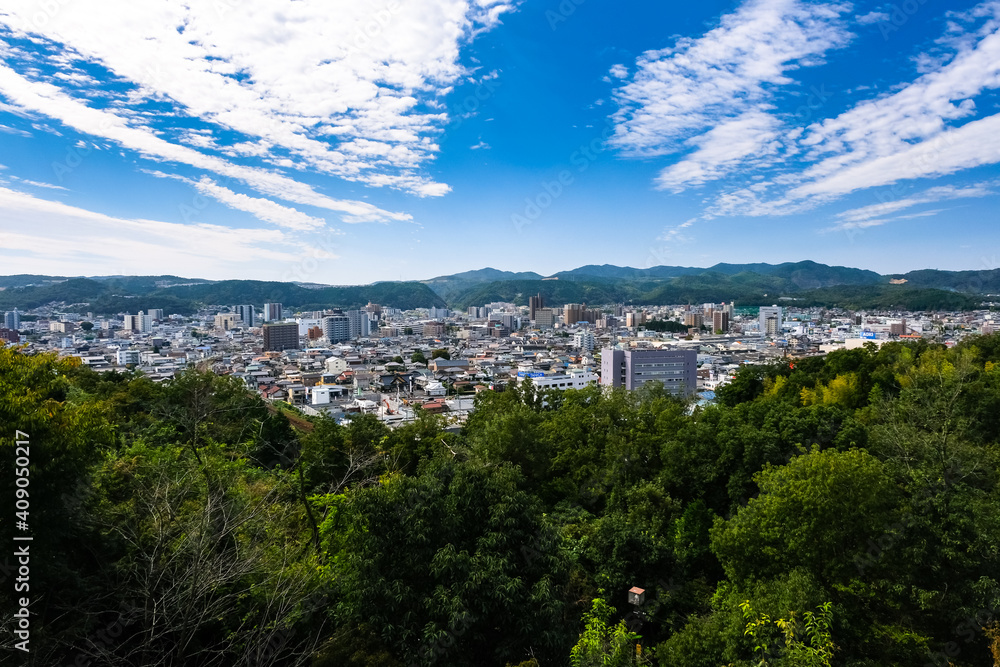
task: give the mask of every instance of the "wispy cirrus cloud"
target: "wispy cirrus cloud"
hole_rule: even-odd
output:
[[[402,220],[410,216],[381,210],[366,203],[333,199],[282,172],[319,174],[374,187],[389,187],[422,197],[443,195],[451,188],[428,177],[425,167],[438,151],[435,138],[448,120],[441,98],[468,73],[459,62],[460,48],[482,30],[491,29],[513,5],[503,0],[374,0],[362,4],[345,0],[244,0],[240,2],[181,3],[155,0],[138,5],[121,0],[82,0],[58,4],[40,21],[37,1],[12,0],[0,8],[0,108],[53,121],[160,162],[177,162],[221,178],[238,180],[265,196],[342,213],[356,220]],[[248,157],[257,159],[252,167],[232,161]]]
[[[890,220],[907,219],[931,216],[943,211],[939,209],[892,217],[887,217],[913,207],[945,201],[983,197],[996,192],[989,184],[983,183],[965,187],[959,187],[950,185],[931,188],[921,193],[912,196],[896,199],[890,199],[880,203],[852,209],[837,214],[838,223],[826,231],[854,229],[883,225]]]
[[[842,20],[850,5],[763,0],[748,3],[723,19],[719,28],[670,50],[645,54],[639,61],[639,74],[616,93],[622,108],[616,115],[617,133],[614,141],[626,156],[678,156],[674,164],[662,170],[654,182],[660,188],[678,192],[732,176],[719,192],[706,199],[705,218],[734,215],[757,217],[802,213],[861,190],[912,180],[932,179],[1000,162],[1000,115],[983,115],[977,99],[1000,89],[1000,3],[991,0],[963,13],[952,13],[944,35],[927,51],[914,58],[917,77],[873,98],[859,101],[837,116],[807,124],[791,115],[780,114],[776,90],[793,82],[783,74],[787,69],[819,62],[825,52],[845,44],[852,38]],[[814,49],[797,38],[810,32],[803,26],[788,44],[770,45],[781,41],[783,33],[759,27],[803,20],[811,12],[819,13],[802,26],[832,25],[834,37],[815,42]],[[745,83],[731,82],[729,75],[750,60],[760,60],[765,71],[778,72],[770,77],[747,77]],[[724,69],[704,65],[711,59],[696,57],[703,49],[731,64]],[[875,12],[853,17],[861,26],[882,21],[882,12]],[[963,189],[963,198],[995,194],[989,189]],[[731,45],[760,39],[760,53]],[[696,108],[699,98],[708,100],[703,109]],[[742,30],[755,25],[753,38]],[[838,228],[853,222],[845,218],[838,221]],[[930,189],[931,196],[944,194],[942,189]],[[652,117],[666,109],[661,120]]]
[[[734,167],[751,162],[762,162],[777,154],[781,148],[780,121],[762,109],[751,109],[737,117],[725,120],[703,134],[688,140],[687,144],[696,146],[696,150],[676,164],[662,171],[656,180],[658,187],[679,192],[689,187],[700,185],[718,179]]]
[[[283,267],[296,260],[307,249],[301,241],[290,237],[279,230],[254,228],[233,228],[208,224],[185,224],[146,219],[132,219],[110,216],[58,202],[42,199],[10,188],[0,187],[0,207],[5,223],[0,232],[0,252],[5,270],[12,272],[72,273],[87,274],[98,264],[110,271],[142,275],[152,273],[177,273],[219,278],[231,277],[263,265]]]
[[[671,48],[646,52],[637,61],[633,78],[617,89],[614,96],[620,107],[614,116],[615,130],[611,143],[626,155],[645,157],[666,155],[682,151],[691,139],[705,133],[706,129],[738,119],[748,113],[766,108],[778,88],[793,83],[789,75],[795,69],[819,65],[828,51],[845,47],[852,37],[845,24],[844,15],[851,9],[848,3],[828,3],[797,0],[751,0],[733,13],[723,16],[718,27],[697,38],[681,38]]]

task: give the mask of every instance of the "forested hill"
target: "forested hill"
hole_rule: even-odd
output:
[[[70,309],[102,315],[161,308],[167,313],[190,314],[203,305],[262,304],[266,302],[277,302],[294,309],[315,310],[337,307],[348,309],[362,307],[370,302],[403,309],[433,306],[444,307],[446,302],[424,285],[417,282],[400,283],[388,282],[362,286],[335,287],[331,286],[305,287],[292,283],[243,280],[209,281],[160,276],[154,277],[73,278],[58,282],[42,277],[34,277],[31,286],[23,286],[23,277],[10,277],[3,279],[16,284],[0,291],[0,310],[29,309],[55,302],[63,303]]]
[[[902,275],[882,276],[874,271],[802,261],[782,264],[718,264],[708,268],[661,266],[642,269],[609,265],[590,265],[557,273],[547,278],[502,272],[491,269],[438,277],[425,283],[457,309],[501,300],[525,306],[530,295],[541,294],[548,304],[585,303],[593,305],[623,303],[655,305],[731,301],[753,306],[787,301],[791,305],[812,305],[828,307],[913,310],[934,309],[960,310],[981,307],[985,294],[1000,291],[1000,271],[959,272],[918,271]]]
[[[191,371],[161,385],[134,374],[96,374],[67,359],[0,349],[2,490],[13,516],[16,488],[26,488],[19,536],[31,536],[29,615],[32,665],[246,666],[535,667],[657,665],[668,667],[996,665],[1000,625],[1000,336],[969,339],[952,349],[921,342],[891,343],[764,367],[746,366],[718,395],[718,405],[694,407],[651,386],[640,392],[585,390],[536,396],[530,385],[477,395],[475,412],[458,434],[429,413],[392,432],[371,416],[356,417],[345,427],[324,419],[295,419],[301,430],[235,380]],[[24,662],[8,633],[3,664]],[[21,602],[6,594],[0,612],[9,623]],[[0,523],[3,543],[13,545],[14,516]],[[638,610],[627,599],[632,586],[646,590]]]
[[[502,281],[479,284],[449,297],[449,304],[459,309],[499,301],[527,305],[529,297],[540,293],[547,304],[584,303],[594,305],[617,303],[644,305],[661,305],[731,301],[744,305],[762,305],[774,303],[797,306],[812,306],[855,309],[941,310],[970,310],[982,307],[984,299],[980,296],[936,289],[911,287],[907,285],[844,285],[804,290],[798,288],[786,278],[749,273],[730,276],[719,274],[686,275],[661,281],[649,280],[596,282],[580,280]]]
[[[70,309],[102,315],[161,308],[168,313],[189,314],[206,305],[277,302],[294,309],[356,308],[371,302],[403,309],[447,306],[458,309],[499,301],[527,305],[529,297],[541,293],[548,305],[559,306],[568,303],[658,305],[731,301],[750,306],[773,304],[859,309],[922,310],[970,310],[982,307],[991,289],[1000,290],[1000,273],[920,271],[894,278],[863,270],[807,261],[781,264],[720,264],[708,269],[668,266],[639,269],[607,265],[582,267],[546,278],[532,272],[514,273],[489,268],[416,282],[382,282],[361,286],[334,286],[246,280],[213,281],[169,276],[116,276],[89,278],[70,278],[32,275],[0,276],[0,310],[28,309],[57,302]]]

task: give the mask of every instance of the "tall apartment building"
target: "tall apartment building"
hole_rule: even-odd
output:
[[[684,314],[683,322],[684,326],[691,328],[701,328],[703,324],[703,317],[702,313],[694,312],[688,312]]]
[[[240,305],[236,307],[236,311],[239,315],[243,325],[246,328],[251,328],[255,326],[255,310],[253,305]]]
[[[428,310],[428,315],[430,319],[447,319],[450,314],[450,310],[447,308],[442,308],[430,307]]]
[[[634,328],[646,323],[646,311],[632,312],[630,311],[625,314],[625,319],[626,321],[625,326],[628,328]]]
[[[351,320],[347,315],[341,314],[323,317],[323,328],[325,337],[332,343],[342,342],[351,340]]]
[[[574,347],[580,349],[580,350],[589,352],[593,350],[596,344],[596,340],[593,332],[584,330],[586,331],[580,331],[574,334],[573,341]]]
[[[425,337],[437,337],[444,336],[447,330],[447,325],[443,322],[436,321],[423,323],[421,335]]]
[[[576,324],[578,322],[585,320],[585,305],[579,304],[568,304],[564,305],[563,320],[567,326]]]
[[[164,320],[164,309],[150,309],[146,312],[152,320],[160,322]]]
[[[348,310],[345,314],[349,319],[349,335],[351,339],[370,336],[371,331],[371,320],[367,311],[361,310]]]
[[[554,309],[549,308],[536,309],[535,318],[536,327],[545,328],[552,328],[557,320]]]
[[[782,314],[782,308],[775,305],[770,307],[761,307],[759,311],[759,328],[762,335],[769,336],[775,336],[780,335],[783,327]]]
[[[138,329],[137,316],[133,315],[123,315],[123,329],[127,331],[137,331]]]
[[[907,320],[903,317],[899,323],[890,323],[890,334],[896,336],[904,335],[908,334]]]
[[[263,322],[277,322],[283,320],[283,307],[281,303],[265,303],[263,313]]]
[[[142,333],[151,333],[153,318],[141,310],[136,316],[137,330]]]
[[[713,312],[713,324],[712,326],[713,332],[718,332],[727,333],[729,330],[729,326],[730,318],[729,313],[724,310],[717,310]]]
[[[4,324],[5,328],[15,331],[19,331],[21,321],[20,314],[16,308],[12,311],[5,312]]]
[[[545,307],[544,299],[539,293],[537,296],[529,297],[529,318],[531,321],[535,321],[537,311]]]
[[[299,339],[298,324],[294,322],[288,323],[271,323],[264,325],[263,329],[264,345],[264,351],[280,351],[288,349],[299,349]]]
[[[601,354],[601,385],[613,387],[624,387],[630,390],[636,389],[648,382],[655,381],[662,382],[666,390],[678,395],[692,395],[697,389],[697,350],[622,350],[611,348],[604,348]]]
[[[521,324],[521,319],[516,314],[507,312],[490,312],[488,319],[489,323],[497,322],[512,332],[520,328]]]

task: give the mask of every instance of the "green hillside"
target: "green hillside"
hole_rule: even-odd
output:
[[[214,282],[204,281],[199,284],[162,288],[154,285],[164,277],[130,277],[103,279],[74,278],[54,284],[36,287],[10,288],[0,292],[0,310],[20,309],[25,310],[56,302],[76,306],[75,310],[103,315],[159,308],[169,313],[190,314],[203,305],[262,304],[266,302],[278,302],[289,308],[318,309],[337,307],[348,309],[361,307],[370,302],[403,309],[433,306],[443,307],[446,303],[425,285],[416,282],[402,283],[389,282],[363,286],[331,287],[309,289],[291,283],[236,280]]]

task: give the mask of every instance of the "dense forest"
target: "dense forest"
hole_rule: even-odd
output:
[[[342,426],[328,420],[290,422],[232,379],[191,371],[164,385],[130,373],[96,374],[70,361],[0,349],[0,410],[5,553],[12,553],[17,479],[30,479],[30,592],[30,644],[28,654],[13,647],[15,558],[3,561],[4,664],[211,666],[617,666],[647,664],[674,667],[1000,665],[1000,336],[972,339],[952,349],[925,343],[891,343],[769,366],[744,367],[709,407],[675,399],[656,385],[633,393],[595,388],[538,396],[529,385],[477,395],[475,413],[458,433],[430,414],[394,431],[367,415]],[[627,595],[632,586],[646,590],[634,606]]]
[[[731,301],[746,305],[760,305],[778,302],[786,296],[792,305],[853,309],[950,310],[972,310],[982,307],[983,300],[981,296],[937,289],[912,287],[908,285],[841,285],[812,289],[802,289],[790,278],[746,272],[730,276],[710,273],[687,275],[661,280],[644,279],[638,280],[617,279],[605,281],[569,280],[516,280],[482,283],[448,296],[449,304],[460,309],[495,301],[506,301],[525,306],[530,295],[541,294],[547,304],[584,303],[592,304],[631,303],[645,305],[661,305]]]
[[[282,303],[286,307],[303,310],[319,310],[335,307],[350,309],[363,307],[370,302],[403,309],[433,306],[444,307],[446,303],[425,285],[415,282],[387,282],[361,286],[307,288],[290,282],[235,280],[211,282],[196,280],[170,287],[156,287],[158,277],[119,277],[103,279],[75,278],[51,284],[12,287],[0,290],[0,310],[30,309],[56,302],[65,303],[67,311],[103,315],[160,308],[168,314],[189,315],[206,305],[262,304],[266,302]]]

